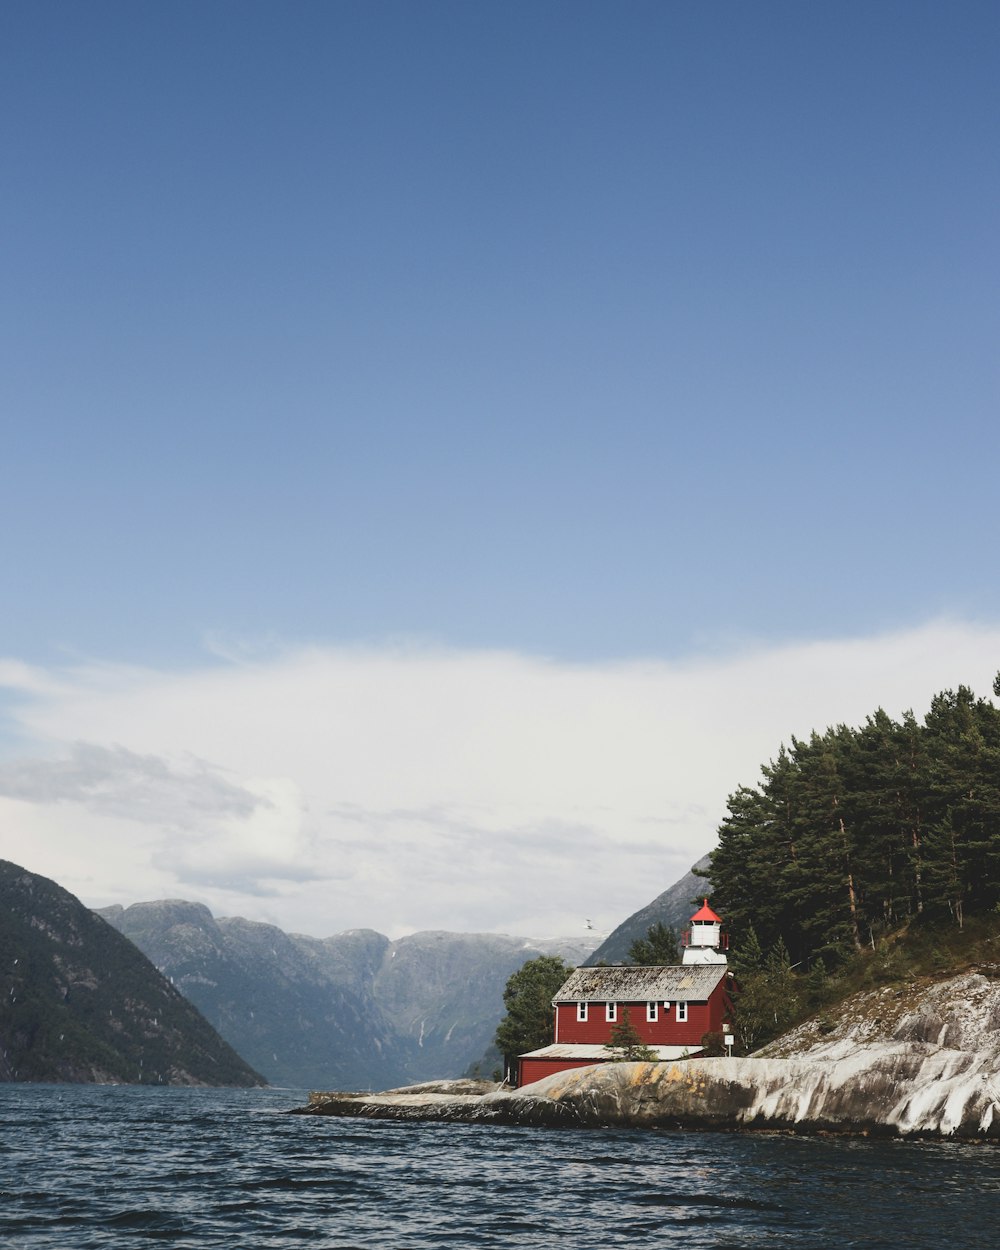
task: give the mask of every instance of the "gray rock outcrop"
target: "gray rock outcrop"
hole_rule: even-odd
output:
[[[559,1073],[517,1091],[495,1091],[479,1097],[438,1091],[431,1097],[401,1090],[378,1096],[320,1095],[303,1113],[549,1125],[758,1129],[1000,1139],[1000,983],[989,970],[961,974],[940,982],[869,991],[845,1003],[837,1023],[810,1021],[753,1057],[700,1059],[679,1063],[611,1063]]]

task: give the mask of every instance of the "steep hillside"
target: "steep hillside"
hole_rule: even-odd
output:
[[[711,857],[705,856],[694,865],[691,871],[646,906],[624,920],[586,960],[589,965],[604,962],[613,964],[627,961],[630,944],[637,939],[645,937],[650,927],[658,922],[674,929],[678,935],[685,929],[694,910],[692,900],[711,893],[711,883],[698,872],[707,872]]]
[[[344,950],[332,953],[320,942],[293,938],[274,926],[236,918],[216,920],[205,906],[178,900],[165,900],[106,910],[100,913],[141,949],[242,1055],[276,1084],[302,1087],[315,1084],[318,1074],[328,1072],[330,1082],[351,1088],[396,1081],[406,1058],[367,988],[372,973],[365,970],[388,940],[370,941],[347,939]]]
[[[528,959],[547,952],[550,944],[503,936],[438,933],[416,934],[394,942],[370,930],[353,930],[324,939],[287,934],[273,926],[236,918],[215,920],[204,906],[178,901],[161,901],[105,910],[102,914],[145,952],[198,1007],[233,1046],[277,1085],[376,1088],[458,1074],[487,1048],[502,1012],[502,990],[510,973]],[[577,962],[586,949],[571,944],[559,948]]]
[[[7,861],[0,861],[0,965],[6,977],[0,999],[0,1080],[196,1084],[251,1086],[264,1081],[230,1048],[184,996],[179,993],[133,945],[60,886]]]
[[[462,1073],[485,1053],[504,1011],[502,996],[508,978],[530,958],[555,952],[577,963],[586,949],[572,943],[533,943],[503,935],[426,932],[408,936],[392,944],[375,979],[374,994],[403,1035],[429,1056],[433,1054],[437,1075]],[[417,1060],[410,1066],[416,1080],[431,1079],[428,1064]]]

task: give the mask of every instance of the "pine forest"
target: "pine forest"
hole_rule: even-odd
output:
[[[786,967],[832,969],[901,928],[914,924],[961,929],[970,918],[1000,911],[1000,709],[965,686],[936,695],[921,722],[909,711],[897,721],[879,709],[857,729],[840,725],[781,748],[755,787],[741,786],[730,798],[710,867],[714,905],[725,917],[745,965],[774,952]],[[1000,673],[993,690],[1000,696]]]

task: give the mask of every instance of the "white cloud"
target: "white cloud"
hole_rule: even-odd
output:
[[[313,647],[181,673],[96,664],[45,673],[8,660],[0,675],[18,693],[8,715],[23,737],[19,753],[0,768],[0,854],[53,877],[93,904],[168,896],[197,897],[219,914],[242,914],[321,935],[361,925],[396,934],[417,928],[500,929],[537,935],[582,932],[584,916],[608,929],[668,885],[712,845],[728,792],[752,781],[783,740],[841,721],[856,725],[880,704],[895,716],[911,705],[920,715],[936,690],[966,682],[985,695],[1000,661],[1000,628],[942,621],[890,636],[746,650],[676,663],[658,661],[572,665],[501,652]]]
[[[38,803],[76,802],[94,812],[161,825],[202,829],[223,816],[250,818],[260,805],[269,805],[267,795],[234,785],[200,761],[188,760],[179,767],[156,755],[139,755],[119,745],[109,747],[77,741],[67,755],[53,759],[16,759],[0,764],[0,796]]]
[[[51,684],[44,671],[14,659],[0,659],[0,688],[28,693],[51,693]]]

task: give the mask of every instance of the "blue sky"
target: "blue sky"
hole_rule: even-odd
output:
[[[0,532],[4,596],[0,648],[11,675],[4,749],[15,759],[70,758],[56,719],[43,728],[25,709],[57,680],[120,682],[126,670],[212,680],[234,664],[346,649],[512,655],[580,672],[638,663],[684,666],[789,648],[895,638],[958,622],[980,640],[1000,624],[1000,583],[993,572],[998,452],[997,258],[1000,11],[993,3],[389,3],[32,3],[8,3],[0,14],[0,130],[3,154],[0,411],[4,429]],[[915,705],[943,678],[987,684],[977,661],[913,680]],[[97,719],[73,739],[132,749],[123,722]],[[702,831],[675,847],[677,863],[710,842],[718,808],[706,797]],[[191,750],[180,727],[143,749],[165,759]],[[872,680],[849,707],[857,717],[890,697]],[[720,798],[746,776],[744,758],[713,783]],[[269,773],[265,747],[240,776]],[[221,742],[207,764],[232,768]]]

